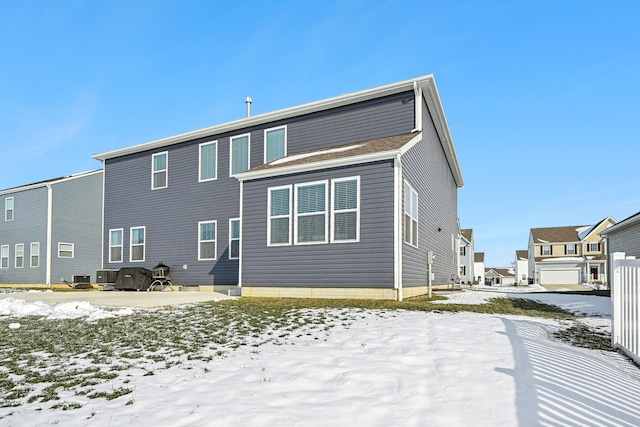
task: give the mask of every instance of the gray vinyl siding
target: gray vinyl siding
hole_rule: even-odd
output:
[[[435,258],[432,268],[434,275],[433,284],[449,283],[451,275],[457,275],[457,248],[455,244],[452,251],[451,235],[457,242],[457,187],[427,107],[423,101],[423,140],[410,149],[402,158],[403,170],[403,177],[414,189],[418,194],[419,199],[418,228],[418,248],[403,242],[402,273],[404,287],[421,286],[426,285],[428,276],[427,253],[430,250],[434,252]]]
[[[239,260],[228,260],[229,234],[229,218],[239,218],[240,184],[234,177],[229,177],[229,153],[230,137],[250,133],[250,167],[256,167],[264,162],[264,129],[287,125],[287,154],[330,147],[410,132],[414,126],[414,110],[413,91],[403,93],[240,130],[107,160],[105,164],[105,213],[103,259],[105,268],[118,268],[132,266],[151,268],[161,261],[172,268],[173,283],[186,285],[207,284],[238,284]],[[197,261],[198,222],[217,220],[217,259],[213,261]],[[198,183],[198,152],[200,142],[218,141],[217,180]],[[168,188],[151,190],[151,155],[164,151],[168,151]],[[146,226],[145,262],[129,263],[130,227]],[[123,228],[123,263],[109,263],[109,229]],[[240,224],[245,235],[245,224]]]
[[[607,269],[608,273],[608,283],[613,283],[612,275],[613,271],[612,255],[616,252],[624,252],[628,256],[634,256],[638,259],[640,259],[640,223],[636,223],[625,227],[607,234],[607,249],[609,266]]]
[[[9,245],[9,269],[0,269],[0,283],[7,284],[38,284],[45,283],[46,273],[47,212],[48,195],[46,186],[7,194],[0,196],[1,215],[0,220],[0,245]],[[40,242],[40,258],[39,267],[30,268],[30,246],[31,242]],[[4,212],[5,200],[9,197],[14,197],[14,221],[5,221]],[[15,244],[24,244],[24,268],[15,268]]]
[[[352,166],[245,182],[243,191],[242,270],[242,286],[336,287],[353,287],[394,288],[394,226],[394,172],[392,160],[364,165]],[[329,179],[360,176],[360,241],[353,243],[332,243],[307,245],[267,246],[267,206],[268,188]],[[330,192],[331,184],[329,180],[328,187]]]
[[[73,275],[90,275],[92,282],[96,281],[96,270],[101,269],[102,203],[102,190],[103,174],[100,172],[52,184],[53,195],[52,212],[51,281],[60,284],[62,277],[71,282]],[[58,246],[59,242],[74,244],[74,258],[58,258]]]

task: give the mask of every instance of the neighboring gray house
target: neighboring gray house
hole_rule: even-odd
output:
[[[123,149],[93,156],[104,163],[104,268],[136,266],[150,268],[160,261],[172,268],[173,283],[183,285],[241,286],[243,295],[321,296],[403,298],[402,287],[423,291],[427,283],[427,251],[434,251],[434,284],[449,282],[457,273],[457,189],[464,183],[433,76],[427,76],[243,119]]]
[[[475,260],[474,242],[473,235],[473,229],[461,229],[461,235],[459,253],[460,258],[459,265],[459,274],[461,282],[465,283],[475,281],[475,272],[474,268]]]
[[[89,275],[95,283],[95,271],[101,267],[102,212],[102,169],[45,181],[0,191],[0,206],[4,210],[0,219],[0,284],[30,284],[34,285],[62,283],[62,277],[71,282],[73,275]]]
[[[640,211],[601,232],[599,235],[605,237],[608,250],[608,259],[611,266],[613,253],[620,252],[625,253],[626,256],[633,256],[640,260]],[[609,283],[611,283],[611,270],[609,270]]]

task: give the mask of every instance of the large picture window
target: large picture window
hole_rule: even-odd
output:
[[[0,268],[4,269],[9,268],[9,245],[2,245],[0,248]]]
[[[327,181],[318,182],[302,184],[296,184],[295,189],[296,194],[295,201],[295,242],[300,244],[327,243]]]
[[[217,140],[212,142],[202,143],[199,147],[199,181],[207,181],[217,179]]]
[[[72,243],[67,243],[59,242],[58,245],[58,257],[61,258],[74,258],[74,244]]]
[[[230,164],[230,175],[234,175],[245,171],[249,169],[250,161],[250,134],[245,134],[231,138],[230,157],[231,155]]]
[[[122,262],[123,260],[123,229],[114,229],[109,231],[109,262],[113,263]]]
[[[216,240],[216,221],[205,221],[198,223],[199,231],[199,237],[198,260],[215,260],[217,255]]]
[[[144,226],[140,227],[132,227],[130,230],[130,262],[141,262],[145,261],[145,238],[146,240],[145,231],[145,227]]]
[[[30,267],[39,267],[40,244],[39,242],[32,242],[30,245]]]
[[[265,164],[270,162],[286,156],[286,126],[269,129],[264,130],[265,150]]]
[[[277,187],[268,189],[268,245],[291,245],[291,236],[290,232],[291,226],[291,186]]]
[[[164,152],[160,153],[157,153],[152,156],[152,189],[157,189],[166,188],[168,185],[168,152]]]
[[[359,209],[360,201],[360,193],[359,189],[360,183],[359,177],[353,177],[351,178],[337,179],[332,181],[332,228],[333,226],[332,239],[333,242],[357,242],[359,239],[359,219],[360,213]]]
[[[15,268],[23,268],[24,264],[24,244],[16,244],[15,247],[14,262]]]
[[[235,218],[229,220],[229,259],[239,259],[240,255],[240,219]]]
[[[418,246],[418,193],[405,181],[404,188],[404,238],[405,242],[413,246]]]

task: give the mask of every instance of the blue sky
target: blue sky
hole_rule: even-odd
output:
[[[102,167],[91,155],[238,119],[245,115],[245,96],[253,97],[253,115],[433,73],[436,79],[465,180],[465,187],[459,191],[459,216],[462,228],[474,228],[476,251],[485,251],[487,267],[509,267],[516,249],[526,249],[530,228],[593,224],[610,215],[619,221],[640,210],[640,2],[632,1],[309,1],[63,1],[0,0],[0,189]]]

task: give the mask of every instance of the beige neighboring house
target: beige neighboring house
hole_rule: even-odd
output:
[[[478,284],[484,285],[485,281],[485,271],[484,252],[475,252],[474,255],[474,271],[476,275],[475,280]]]
[[[542,285],[603,284],[607,282],[607,246],[604,238],[599,234],[617,223],[615,219],[608,217],[594,225],[556,227],[542,228],[531,228],[530,233],[528,255],[528,264],[529,278]]]
[[[516,283],[520,285],[522,284],[524,285],[528,284],[528,250],[516,250],[516,255],[514,264],[515,272]]]
[[[461,282],[464,283],[472,282],[475,280],[474,257],[473,229],[462,229],[461,234],[459,250],[459,274]]]
[[[485,271],[485,284],[492,286],[511,286],[516,284],[515,272],[513,268],[490,268]]]

